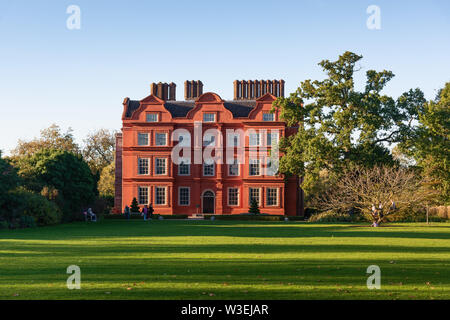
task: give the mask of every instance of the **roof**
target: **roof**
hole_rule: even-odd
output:
[[[237,118],[248,117],[249,113],[256,105],[256,100],[230,100],[228,101],[224,101],[224,107],[230,111],[233,115],[233,117]],[[189,111],[195,107],[195,101],[166,101],[164,104],[165,108],[169,111],[174,118],[179,117],[185,117]],[[130,118],[133,112],[138,109],[140,105],[140,101],[134,100],[128,100],[128,103],[126,113],[126,118]]]

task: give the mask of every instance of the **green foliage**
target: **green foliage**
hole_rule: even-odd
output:
[[[115,165],[113,161],[112,163],[105,167],[101,170],[100,178],[98,184],[98,189],[100,196],[110,197],[114,197],[115,185]]]
[[[84,141],[84,147],[82,151],[83,156],[86,161],[91,169],[93,173],[102,173],[102,170],[112,164],[114,160],[115,144],[115,131],[110,131],[106,129],[100,129],[88,135]]]
[[[42,130],[39,138],[36,138],[30,141],[25,141],[19,140],[18,145],[12,152],[14,158],[29,156],[38,152],[44,149],[50,149],[61,150],[77,154],[81,153],[80,152],[78,145],[75,143],[71,127],[66,132],[62,132],[60,127],[53,123],[50,127]]]
[[[450,204],[450,83],[449,81],[441,91],[435,101],[430,101],[419,109],[419,124],[415,130],[409,134],[399,146],[401,151],[415,160],[417,165],[422,169],[424,175],[435,180],[434,187],[440,191],[442,202]]]
[[[17,187],[19,180],[18,176],[14,167],[11,166],[9,162],[1,158],[1,152],[0,155],[0,214],[5,209],[5,205],[7,205],[10,199],[9,191]]]
[[[26,187],[35,192],[40,192],[46,189],[56,190],[57,196],[55,200],[64,214],[63,221],[71,221],[83,208],[94,201],[96,194],[96,185],[95,180],[88,166],[84,161],[81,156],[66,151],[58,150],[51,150],[43,149],[29,156],[20,157],[16,161],[16,165],[19,169],[19,174],[23,177]]]
[[[134,197],[131,204],[130,208],[131,212],[139,212],[139,208],[138,203],[136,198]]]
[[[323,170],[327,170],[330,179],[336,179],[343,168],[353,164],[368,166],[392,164],[393,159],[385,145],[400,141],[402,137],[410,131],[412,121],[417,119],[417,110],[425,101],[422,92],[418,89],[408,91],[396,100],[381,93],[386,84],[394,77],[393,73],[386,70],[379,72],[369,69],[366,73],[366,84],[364,90],[356,91],[353,76],[357,70],[356,65],[363,57],[350,52],[346,52],[335,61],[325,60],[319,63],[327,76],[324,80],[304,80],[298,89],[287,98],[280,97],[274,103],[274,109],[279,108],[281,117],[290,126],[299,126],[298,133],[280,140],[280,150],[284,155],[280,162],[280,172],[290,175],[304,176],[303,188],[307,196],[311,194]]]
[[[34,218],[35,217],[24,215],[19,217],[19,227],[22,228],[32,228],[36,227],[36,222]]]
[[[59,223],[61,220],[61,212],[57,205],[53,202],[48,200],[43,196],[21,188],[9,193],[10,201],[3,215],[4,219],[12,222],[17,221],[21,221],[22,218],[29,222],[29,218],[23,218],[25,216],[33,218],[35,223],[39,226],[51,225]]]
[[[254,214],[260,214],[260,211],[258,203],[256,200],[257,199],[253,199],[252,198],[251,203],[249,210],[249,213]]]

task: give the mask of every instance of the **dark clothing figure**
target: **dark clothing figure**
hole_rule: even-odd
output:
[[[128,221],[130,218],[130,209],[127,205],[124,210],[125,217]]]
[[[148,212],[151,220],[153,218],[153,214],[154,210],[151,204],[150,205],[148,209]]]

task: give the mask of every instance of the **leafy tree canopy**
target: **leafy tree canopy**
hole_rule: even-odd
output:
[[[101,129],[88,135],[84,142],[84,147],[82,151],[83,156],[89,165],[93,173],[101,173],[104,168],[108,166],[114,161],[115,143],[115,131],[110,131],[106,129]]]
[[[16,165],[19,169],[19,173],[23,178],[27,188],[36,192],[40,192],[46,189],[57,190],[59,201],[57,201],[65,214],[72,214],[79,211],[82,207],[92,203],[96,195],[96,182],[88,166],[81,156],[63,150],[43,149],[33,154],[16,160]]]
[[[435,180],[435,186],[441,193],[441,197],[444,202],[450,203],[450,82],[448,82],[443,89],[440,90],[438,95],[434,101],[430,101],[423,106],[418,112],[419,124],[398,146],[401,151],[415,160],[417,165],[423,170],[424,175]]]
[[[290,126],[298,127],[298,133],[280,141],[280,150],[284,155],[280,162],[280,172],[304,177],[302,186],[306,193],[310,192],[323,170],[327,171],[331,176],[337,175],[350,164],[369,166],[394,163],[387,146],[398,141],[411,130],[414,120],[418,120],[418,112],[425,102],[424,95],[419,89],[409,90],[396,99],[381,93],[385,86],[395,75],[390,71],[384,70],[379,72],[372,70],[366,71],[366,83],[363,90],[359,91],[355,88],[354,73],[359,70],[356,65],[363,57],[347,51],[335,61],[324,60],[319,63],[326,75],[325,80],[308,80],[301,82],[300,87],[287,98],[280,97],[274,103],[274,109],[279,108],[282,119]]]
[[[12,151],[13,158],[15,158],[34,154],[39,151],[43,149],[49,149],[62,150],[78,154],[80,153],[79,146],[75,143],[71,127],[66,132],[62,132],[60,127],[54,123],[50,127],[42,130],[39,138],[36,138],[30,141],[19,140],[17,147]]]

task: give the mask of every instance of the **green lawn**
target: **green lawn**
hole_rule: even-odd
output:
[[[450,299],[450,223],[416,224],[395,224],[379,228],[371,228],[361,224],[310,224],[302,222],[190,221],[179,220],[151,221],[134,221],[111,220],[95,223],[76,223],[50,227],[20,230],[0,230],[0,299]],[[81,290],[68,290],[66,286],[66,267],[77,264],[81,269]],[[368,290],[366,268],[374,264],[381,267],[381,290]]]

